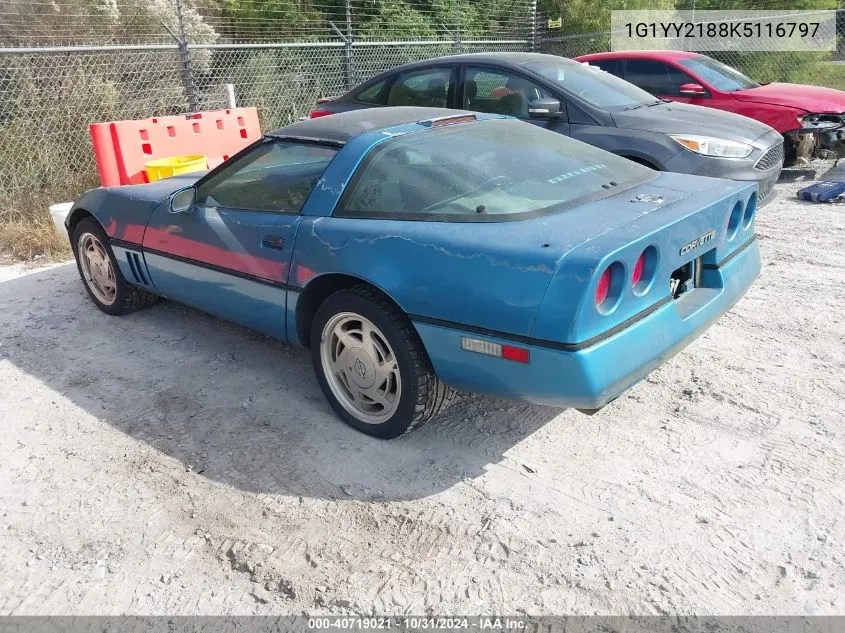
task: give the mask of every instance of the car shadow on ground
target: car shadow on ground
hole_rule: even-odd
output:
[[[562,410],[474,395],[462,395],[439,419],[399,439],[385,442],[367,437],[342,424],[326,402],[313,375],[309,353],[175,303],[163,301],[149,309],[120,318],[100,313],[86,295],[73,264],[67,264],[0,282],[0,308],[4,322],[0,342],[0,362],[8,361],[96,418],[174,458],[200,476],[252,492],[341,499],[380,500],[413,499],[437,493],[462,480],[481,475],[507,451],[557,416]]]

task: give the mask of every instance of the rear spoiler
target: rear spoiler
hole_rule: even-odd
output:
[[[316,105],[320,106],[319,105],[327,103],[333,101],[339,97],[321,97],[316,100]]]

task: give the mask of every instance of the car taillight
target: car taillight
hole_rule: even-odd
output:
[[[729,217],[728,225],[726,235],[728,241],[733,240],[737,235],[742,218],[744,209],[741,201],[737,201]]]
[[[524,363],[529,363],[529,359],[530,357],[528,349],[507,345],[502,345],[502,358],[508,360]]]
[[[646,252],[644,251],[640,256],[637,261],[633,269],[632,278],[631,283],[633,287],[637,286],[642,278],[645,267],[646,259]]]
[[[634,295],[641,296],[647,293],[652,285],[657,270],[658,256],[657,249],[653,246],[649,246],[642,251],[634,266],[631,277],[631,285]]]
[[[595,302],[596,310],[601,314],[608,314],[614,311],[616,307],[619,303],[623,293],[623,286],[626,278],[625,267],[620,261],[614,261],[603,271],[596,284],[595,297]]]
[[[611,266],[605,269],[600,278],[596,289],[595,302],[597,307],[602,305],[606,300],[609,293],[611,281]]]
[[[747,229],[751,226],[757,207],[757,194],[753,192],[751,196],[746,204],[745,210],[743,216],[743,228]]]
[[[314,119],[333,114],[332,112],[323,110],[315,110],[311,112],[310,111],[309,118]]]

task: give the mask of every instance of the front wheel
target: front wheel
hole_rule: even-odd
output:
[[[406,316],[383,295],[371,287],[363,285],[335,292],[323,302],[315,315],[310,344],[315,371],[323,392],[338,415],[351,426],[369,435],[384,439],[395,438],[425,423],[439,413],[453,399],[454,391],[437,378],[416,332]]]
[[[149,306],[157,300],[156,296],[144,290],[132,286],[126,281],[121,272],[109,243],[108,237],[98,222],[92,218],[83,218],[74,229],[72,237],[73,250],[80,276],[90,297],[103,312],[112,315],[121,315]]]

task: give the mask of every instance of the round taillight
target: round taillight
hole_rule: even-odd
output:
[[[631,285],[633,293],[638,296],[646,294],[652,286],[656,275],[658,259],[658,254],[655,246],[651,245],[644,249],[634,265],[631,277]]]
[[[633,269],[632,277],[631,284],[632,282],[632,287],[636,287],[640,282],[642,278],[645,267],[646,261],[646,252],[644,251],[640,256],[637,261]]]
[[[601,306],[606,300],[609,293],[611,282],[611,267],[607,267],[604,271],[601,276],[597,285],[595,298],[596,300],[596,306]]]
[[[757,194],[753,192],[746,205],[743,217],[743,228],[749,228],[754,218],[755,213],[757,208]]]
[[[619,261],[614,261],[602,272],[597,281],[595,294],[596,310],[601,314],[609,314],[613,312],[620,302],[625,281],[627,277],[625,266]]]
[[[741,202],[737,201],[730,215],[727,230],[727,237],[728,241],[733,240],[737,234],[743,215],[743,207]]]

